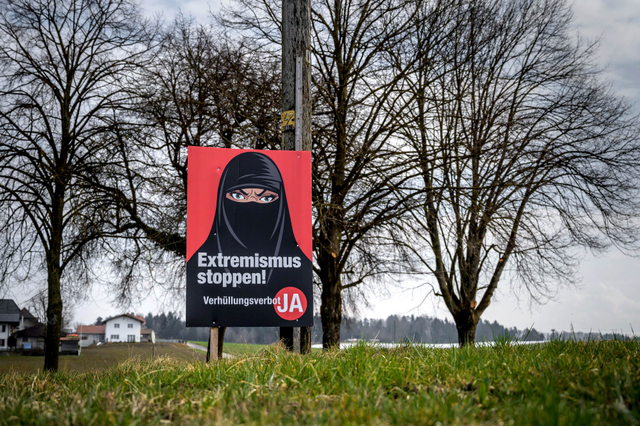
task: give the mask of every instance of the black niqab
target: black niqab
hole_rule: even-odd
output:
[[[278,169],[271,159],[264,154],[248,152],[233,158],[226,167],[221,178],[217,199],[217,208],[212,231],[207,241],[213,240],[213,245],[205,243],[207,249],[225,254],[232,253],[236,255],[252,255],[256,253],[268,256],[278,256],[282,248],[283,241],[291,243],[295,241],[291,225],[282,178]],[[261,204],[253,202],[245,203],[236,202],[227,198],[229,192],[245,188],[258,188],[279,194],[277,200],[267,204]]]

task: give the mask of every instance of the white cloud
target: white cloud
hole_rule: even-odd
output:
[[[640,5],[638,0],[582,0],[574,2],[575,27],[579,34],[588,40],[593,41],[600,37],[600,49],[598,53],[598,58],[600,65],[607,66],[606,76],[612,81],[616,90],[621,94],[635,102],[640,101],[640,30]]]
[[[221,0],[190,0],[186,1],[172,0],[146,0],[142,3],[144,12],[149,16],[160,14],[168,21],[172,20],[176,13],[180,11],[186,16],[190,15],[199,20],[206,21],[210,15],[210,11],[216,12],[220,9]]]

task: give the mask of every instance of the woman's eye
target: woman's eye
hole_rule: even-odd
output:
[[[241,194],[236,192],[232,192],[231,195],[234,199],[240,200],[246,198]]]
[[[265,196],[260,198],[260,201],[265,202],[270,202],[274,200],[275,198],[275,196]]]

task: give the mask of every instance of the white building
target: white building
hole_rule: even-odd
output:
[[[17,328],[20,323],[20,311],[15,302],[11,299],[0,299],[0,351],[5,351],[9,349],[8,343],[9,337],[14,329]]]
[[[142,325],[145,321],[143,317],[135,316],[131,314],[123,314],[106,319],[103,323],[105,326],[105,342],[140,342],[141,332]]]

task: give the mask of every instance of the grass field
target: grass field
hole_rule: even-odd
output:
[[[83,348],[80,356],[60,356],[59,365],[62,371],[76,372],[101,371],[112,368],[123,362],[131,359],[142,360],[152,359],[152,343],[110,343],[98,346],[93,345]],[[0,372],[6,372],[11,371],[36,373],[43,368],[44,356],[25,356],[1,354],[0,359]],[[156,343],[156,355],[170,357],[175,360],[184,362],[203,361],[206,355],[201,352],[188,348],[186,344],[168,343]]]
[[[0,424],[191,424],[196,425],[261,424],[435,425],[640,425],[640,343],[619,341],[599,342],[570,342],[557,341],[542,345],[515,346],[503,341],[492,348],[430,349],[407,346],[387,350],[360,345],[348,350],[301,356],[270,346],[255,355],[210,363],[188,362],[167,356],[154,360],[134,357],[107,371],[82,373],[64,372],[53,374],[0,373]]]
[[[225,342],[223,348],[224,352],[230,354],[234,356],[251,355],[257,355],[261,351],[268,350],[268,345],[257,344],[237,343],[229,343]],[[207,347],[208,343],[207,341],[191,341],[191,343],[195,343],[205,348]],[[315,348],[313,348],[310,350],[314,353],[319,353],[323,350]]]
[[[227,343],[225,342],[223,346],[224,352],[235,356],[248,355],[254,355],[267,347],[265,345],[255,344],[231,343]],[[197,344],[206,348],[209,342],[205,341],[193,341],[191,342]]]

